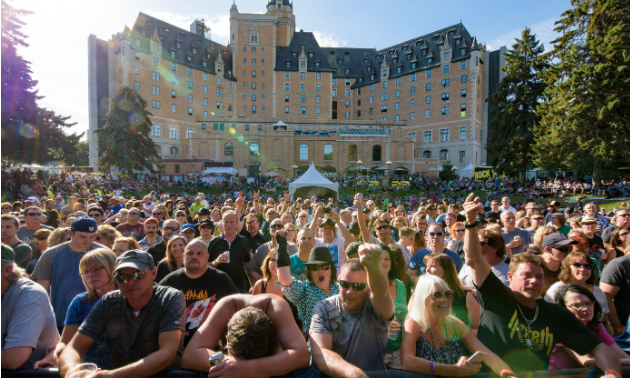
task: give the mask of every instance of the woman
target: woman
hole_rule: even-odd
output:
[[[137,250],[141,248],[138,243],[134,238],[130,237],[121,237],[116,238],[113,244],[112,250],[115,254],[117,258],[125,252],[132,250]]]
[[[296,225],[292,223],[286,223],[283,228],[286,232],[286,236],[285,236],[288,241],[292,243],[297,244],[297,237],[298,229]]]
[[[263,275],[263,279],[258,280],[254,285],[252,293],[253,295],[260,294],[274,294],[280,297],[284,297],[281,287],[276,285],[278,278],[277,255],[277,248],[273,248],[264,260],[261,268]]]
[[[540,226],[536,231],[534,235],[534,244],[538,245],[538,246],[542,247],[542,243],[545,237],[546,236],[552,233],[556,233],[557,231],[554,227],[544,226]]]
[[[416,213],[416,215],[414,215],[414,220],[413,225],[416,231],[418,231],[423,235],[423,237],[426,232],[427,224],[427,218],[426,214],[422,213]]]
[[[164,202],[164,205],[166,209],[166,214],[169,218],[167,219],[172,219],[174,207],[174,205],[173,201],[169,199]]]
[[[567,237],[568,233],[571,231],[572,227],[566,224],[567,222],[566,218],[564,214],[560,212],[556,212],[558,213],[553,213],[551,217],[551,222],[552,226],[556,228],[558,232]]]
[[[483,362],[500,376],[502,370],[510,370],[509,366],[494,353],[484,346],[462,321],[450,315],[452,298],[452,291],[444,280],[435,275],[428,274],[420,277],[409,305],[409,314],[405,322],[401,356],[403,370],[438,376],[453,376],[462,377],[474,375],[481,369],[481,363],[473,363],[468,360],[468,356],[473,352],[480,351],[487,354],[482,357]]]
[[[294,219],[293,214],[290,213],[290,212],[286,212],[282,214],[281,219],[284,225],[290,224],[294,224]]]
[[[468,326],[475,336],[477,335],[480,321],[480,307],[472,291],[464,287],[459,279],[453,262],[447,255],[441,254],[432,254],[424,257],[424,262],[427,268],[426,272],[437,276],[444,280],[451,289],[453,294],[452,305],[452,314]]]
[[[394,320],[392,321],[386,349],[385,361],[387,368],[400,370],[402,367],[400,360],[400,349],[402,342],[402,324],[407,315],[408,292],[404,282],[400,279],[403,275],[406,279],[406,265],[402,256],[402,252],[395,244],[389,245],[389,250],[385,249],[381,252],[381,265],[389,281],[389,291],[390,295],[394,300]]]
[[[568,221],[569,225],[572,229],[581,228],[581,216],[572,216]]]
[[[393,218],[391,224],[392,226],[397,228],[398,229],[402,228],[403,227],[407,227],[408,225],[408,221],[406,217],[400,216],[396,216],[398,217]]]
[[[166,250],[166,257],[157,264],[157,272],[155,281],[159,283],[162,279],[172,272],[183,267],[184,253],[185,248],[188,242],[185,237],[181,235],[175,235],[169,239]]]
[[[97,235],[95,239],[96,242],[101,244],[105,246],[110,249],[113,247],[114,242],[117,238],[122,237],[122,234],[113,227],[108,225],[102,225],[97,227]]]
[[[396,217],[402,217],[408,220],[408,216],[404,206],[403,205],[399,205],[395,210],[394,215]]]
[[[117,225],[126,223],[127,221],[128,210],[126,209],[122,209],[118,211],[119,212],[103,222],[104,225],[111,225],[112,227],[116,227]]]
[[[212,221],[216,224],[217,222],[221,221],[222,217],[222,214],[220,209],[215,207],[215,208],[212,209],[211,213],[211,217]]]
[[[76,333],[79,327],[87,317],[93,307],[103,295],[117,289],[113,275],[116,257],[112,251],[106,248],[100,248],[89,252],[82,257],[80,261],[79,270],[82,280],[87,292],[76,295],[68,307],[63,331],[59,342],[55,350],[55,355],[57,359],[66,345]],[[94,342],[83,357],[83,361],[95,363],[99,368],[106,369],[112,368],[106,335],[104,334]]]
[[[174,214],[174,218],[180,225],[180,227],[187,223],[187,216],[185,211],[181,210],[176,210]]]
[[[461,222],[455,222],[450,229],[450,240],[447,245],[447,249],[452,249],[453,245],[456,241],[461,240],[464,238],[465,230],[464,224]]]
[[[307,225],[309,220],[309,216],[308,211],[300,211],[298,214],[297,220],[297,225],[300,230],[303,228],[307,227]]]
[[[618,228],[613,231],[611,236],[610,243],[612,248],[608,251],[607,262],[609,262],[613,259],[619,257],[623,257],[629,249],[629,244],[630,238],[627,237],[627,235],[630,231],[624,228]]]
[[[602,322],[606,328],[609,328],[608,317],[609,310],[608,303],[605,293],[598,286],[594,285],[596,277],[594,273],[595,267],[595,263],[586,254],[578,252],[572,252],[565,257],[561,264],[561,269],[558,277],[559,281],[550,286],[544,298],[548,302],[555,303],[555,296],[557,291],[564,285],[578,285],[592,292],[599,304],[601,310],[599,314],[598,322]]]
[[[6,202],[2,202],[0,206],[1,211],[0,214],[7,214],[11,213],[12,209],[12,207],[11,203]]]
[[[599,321],[601,310],[599,303],[594,294],[588,289],[580,285],[566,285],[559,288],[555,296],[555,303],[567,308],[580,321],[590,330],[594,333],[609,347],[624,366],[630,365],[630,359],[626,353],[618,346]],[[567,370],[585,367],[588,368],[596,368],[595,360],[592,355],[586,355],[582,356],[560,344],[556,344],[551,354],[549,364],[548,370]]]

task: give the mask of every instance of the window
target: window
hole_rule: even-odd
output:
[[[321,80],[321,73],[319,72],[316,73],[316,78],[317,80]]]
[[[415,113],[413,112],[411,113],[410,114],[410,120],[415,120]]]
[[[207,111],[203,111],[203,117],[206,118],[208,117],[208,112]]]
[[[479,57],[476,57],[475,60],[475,65],[478,66],[479,64]]]
[[[193,115],[193,110],[192,108],[188,108],[188,115],[191,116]]]
[[[284,87],[285,91],[289,91],[290,89],[290,84],[288,83],[284,83]]]
[[[159,61],[157,57],[153,57],[153,65],[156,66],[159,64]]]
[[[256,94],[252,94],[251,97],[252,101],[256,101]]]
[[[289,61],[286,62],[286,67],[289,68],[291,67],[291,62]]]
[[[449,160],[449,154],[448,150],[441,150],[440,153],[440,160],[447,161]]]
[[[397,98],[400,97],[400,90],[396,90],[396,96]]]
[[[306,96],[304,95],[300,95],[300,102],[306,102]]]
[[[137,61],[141,61],[141,53],[139,52],[134,52],[134,59]]]
[[[382,83],[382,88],[386,89],[387,87],[387,83],[388,82],[384,81]]]
[[[449,113],[449,106],[445,106],[447,107],[442,107],[441,110],[441,114],[444,115],[448,115]]]
[[[305,91],[305,85],[306,84],[302,83],[300,85],[300,91]]]
[[[204,131],[207,129],[207,125],[206,124],[202,124],[201,126],[201,130]]]
[[[191,103],[193,102],[193,96],[194,95],[190,94],[188,96],[188,102]]]
[[[263,130],[263,128],[261,124],[258,124],[257,129],[259,132]]]
[[[246,112],[247,110],[247,106],[243,106],[243,112]]]
[[[415,82],[416,80],[416,75],[415,73],[411,75],[411,82]]]
[[[410,107],[412,107],[412,109],[415,105],[415,99],[411,99],[410,102]]]
[[[465,48],[461,48],[460,51],[460,55],[462,56],[466,55],[466,50]]]
[[[460,111],[463,113],[467,112],[466,111],[466,104],[461,104],[460,107]]]
[[[467,61],[465,60],[461,61],[460,62],[460,69],[466,69]]]
[[[346,119],[350,118],[350,112],[345,112],[345,118],[348,118]]]
[[[430,118],[431,114],[431,110],[429,109],[427,109],[425,115],[426,118]]]
[[[463,83],[467,83],[467,75],[462,75],[461,78],[461,82]]]
[[[348,107],[350,106],[350,101],[345,101],[345,106]]]
[[[224,144],[224,156],[233,156],[234,154],[234,147],[233,143],[229,142]],[[247,127],[248,129],[248,124]]]
[[[245,132],[246,131],[247,131],[251,130],[249,129],[249,125],[247,123],[244,127]]]
[[[193,83],[192,81],[188,81],[188,87],[189,89],[193,89]]]
[[[466,130],[467,130],[466,126],[461,126],[460,129],[460,135],[459,139],[461,140],[465,140],[466,138]]]
[[[382,105],[381,107],[381,111],[382,113],[387,112],[387,105]]]
[[[203,80],[206,81],[208,80],[208,74],[206,73],[202,73]]]
[[[401,83],[401,78],[399,77],[397,78],[396,79],[396,85],[400,85]],[[400,70],[400,67],[399,68]]]
[[[156,95],[160,95],[160,87],[158,86],[152,86],[152,94]]]
[[[153,71],[152,74],[152,79],[156,81],[160,81],[160,73],[158,72]]]
[[[411,95],[415,94],[415,86],[411,86],[410,89],[410,94],[413,94]]]
[[[332,161],[333,159],[333,146],[329,144],[328,144],[324,146],[324,160],[327,161]]]
[[[374,88],[374,86],[372,83],[369,87],[369,91],[372,92],[373,92]]]
[[[450,99],[450,93],[443,93],[441,96],[441,100],[443,101],[447,101],[447,103]]]
[[[427,83],[426,86],[426,91],[430,91],[431,89],[431,83]]]
[[[321,96],[317,95],[316,98],[316,102],[319,103],[321,102]]]
[[[140,88],[139,82],[135,81],[134,82],[134,90],[139,90]]]
[[[186,129],[186,139],[190,139],[193,133],[194,133],[194,129]]]
[[[287,105],[284,110],[285,114],[289,114],[289,108]]]
[[[442,82],[442,87],[449,87],[450,85],[450,79],[443,79]]]
[[[383,93],[381,96],[381,100],[385,101],[386,99],[387,101],[387,93]]]
[[[333,78],[332,84],[335,85],[337,85],[337,79],[335,78]]]
[[[284,78],[286,79],[290,79],[290,72],[285,72],[284,74]]]
[[[230,92],[228,92],[228,99],[230,99],[231,101],[232,97],[232,93]]]
[[[423,158],[426,159],[431,159],[431,151],[424,151],[423,154]]]
[[[320,114],[321,112],[321,108],[320,107],[316,107],[316,114]]]
[[[345,92],[345,97],[350,97],[350,89],[346,89]]]
[[[172,105],[172,113],[176,113],[176,105]]]
[[[426,104],[431,104],[431,96],[426,96]]]
[[[191,68],[187,68],[187,75],[191,77],[193,76],[193,69]]]
[[[219,97],[223,97],[223,90],[221,89],[217,89],[217,96]],[[206,88],[208,87],[204,87],[204,89]],[[208,93],[206,92],[204,91],[204,93]]]
[[[258,156],[259,154],[259,148],[258,144],[254,143],[250,144],[250,156]]]
[[[222,79],[221,77],[217,77],[217,83],[218,85],[222,85]],[[231,87],[231,83],[232,82],[228,81],[228,87]]]
[[[308,149],[309,149],[307,144],[301,144],[300,147],[300,160],[304,161],[308,161]]]
[[[398,110],[400,110],[400,102],[397,102],[395,105],[395,109]]]
[[[176,98],[176,91],[174,90],[172,90],[171,94],[172,98]]]
[[[174,126],[170,126],[169,131],[169,135],[170,139],[179,139],[179,131],[178,127]]]
[[[467,94],[467,90],[466,89],[462,89],[461,92],[461,97],[464,98],[465,98]]]
[[[428,69],[426,72],[426,76],[427,78],[431,78],[432,76],[432,69]]]
[[[424,131],[423,134],[423,143],[432,143],[432,131]]]
[[[373,108],[369,108],[369,115],[372,115],[373,113]]]
[[[373,103],[373,96],[370,96],[369,99],[369,103]]]
[[[247,72],[245,69],[243,72],[243,76],[247,76]]]
[[[171,70],[175,72],[177,71],[177,64],[175,63],[171,63]]]
[[[160,109],[160,102],[155,100],[153,100],[152,103],[152,108],[159,109]]]
[[[161,137],[161,125],[157,124],[153,124],[152,127],[152,136],[155,137]]]
[[[306,108],[304,107],[300,107],[300,114],[304,115],[305,113],[306,115]]]
[[[381,161],[381,146],[379,145],[374,145],[372,151],[372,161],[376,162]]]
[[[285,102],[289,102],[289,95],[285,95]]]
[[[428,65],[432,65],[433,63],[433,58],[427,58],[427,63]]]
[[[396,121],[400,121],[400,115],[396,115],[395,118]]]
[[[332,94],[333,96],[337,96],[337,89],[335,88],[332,89]]]
[[[450,140],[450,129],[441,129],[440,132],[440,142],[446,142]]]
[[[300,72],[300,79],[304,80],[305,78],[305,72]]]
[[[448,74],[450,70],[450,65],[444,65],[443,68],[443,74]]]
[[[223,109],[223,103],[221,102],[217,102],[217,109]]]
[[[465,160],[465,151],[460,151],[459,154],[459,160],[460,162],[464,162]]]
[[[247,88],[247,84],[245,81],[243,84],[244,89],[245,88]]]

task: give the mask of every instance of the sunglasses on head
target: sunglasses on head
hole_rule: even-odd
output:
[[[324,264],[318,265],[311,264],[307,265],[307,270],[312,272],[321,270],[323,271],[327,271],[331,269],[331,268],[330,264]]]
[[[440,237],[444,235],[444,233],[442,232],[429,232],[430,237],[431,236],[435,236]]]
[[[353,291],[358,292],[362,291],[367,287],[367,283],[352,283],[344,280],[340,280],[339,283],[342,288],[342,289],[346,290],[350,289],[351,286],[353,290]]]
[[[136,271],[136,272],[129,274],[115,274],[114,277],[117,282],[121,283],[129,281],[130,279],[137,280],[135,281],[142,279],[146,275],[147,271]]]
[[[593,266],[589,264],[572,263],[571,265],[577,269],[583,268],[588,271],[591,271],[593,268]]]
[[[448,290],[450,291],[437,291],[432,294],[433,298],[435,299],[439,299],[444,298],[448,300],[450,300],[453,298],[452,291]]]
[[[385,225],[377,227],[376,226],[376,230],[380,231],[381,230],[385,229],[389,229],[389,225]]]

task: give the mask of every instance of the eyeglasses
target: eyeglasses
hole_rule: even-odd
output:
[[[132,279],[136,281],[141,279],[145,277],[147,271],[136,271],[136,272],[129,274],[115,274],[114,277],[117,282],[121,283],[129,281],[129,279]]]
[[[444,233],[442,232],[429,232],[429,235],[433,237],[438,236],[436,237],[440,237],[444,235]]]
[[[327,271],[331,269],[331,268],[330,264],[313,265],[309,264],[308,266],[307,264],[307,270],[312,272],[321,270],[323,271]]]
[[[183,214],[177,214],[176,217],[184,217],[187,215]]]
[[[104,266],[100,266],[102,267],[94,268],[80,272],[81,275],[83,276],[87,276],[91,274],[95,274],[99,272],[101,270],[105,268]]]
[[[248,221],[247,224],[256,224],[259,222],[257,221]]]
[[[382,225],[384,226],[376,227],[376,230],[380,231],[381,230],[385,229],[389,229],[389,225]]]
[[[155,216],[157,215],[158,216],[163,214],[160,212],[155,212],[151,214]]]
[[[274,224],[270,225],[270,228],[281,228],[284,226],[281,224]]]
[[[446,300],[450,300],[453,299],[452,291],[437,291],[432,294],[432,295],[434,299],[440,299],[445,298]]]
[[[303,216],[299,216],[299,218],[309,218],[305,215],[301,215]]]
[[[353,290],[353,291],[358,292],[362,291],[367,287],[367,283],[352,283],[344,280],[340,280],[339,283],[342,288],[342,289],[346,290],[350,289],[351,286]]]
[[[571,265],[577,269],[583,268],[588,271],[591,271],[593,268],[593,266],[589,264],[572,263]]]
[[[9,207],[1,207],[2,210],[6,210],[6,209],[10,210],[13,208]]]
[[[41,216],[42,214],[38,212],[39,213],[28,213],[24,215],[26,216]]]
[[[213,229],[209,226],[207,225],[203,225],[198,228],[202,229]]]
[[[456,229],[455,232],[460,233],[466,232],[465,231],[465,229]]]
[[[575,310],[580,310],[587,309],[593,307],[594,307],[594,302],[589,302],[577,302],[567,306]]]
[[[163,227],[163,230],[166,231],[178,231],[181,229],[177,227]]]
[[[140,215],[140,213],[136,212],[128,212],[128,215]]]
[[[563,253],[568,253],[572,251],[574,249],[571,247],[566,246],[564,247],[556,247],[552,246],[552,248],[557,250]]]
[[[540,221],[544,221],[544,218],[542,217],[537,217],[535,218],[530,218],[533,220]]]

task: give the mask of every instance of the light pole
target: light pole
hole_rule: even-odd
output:
[[[294,172],[294,181],[296,178],[296,173],[298,166],[294,164],[292,168],[293,168]]]
[[[386,164],[388,168],[388,176],[392,177],[391,167],[392,163],[391,161],[387,161]]]

